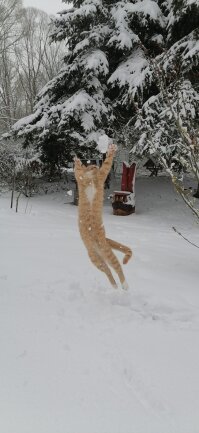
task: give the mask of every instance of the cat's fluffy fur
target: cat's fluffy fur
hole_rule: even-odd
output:
[[[117,250],[125,254],[123,261],[124,265],[128,262],[132,255],[131,249],[106,237],[102,219],[102,214],[104,190],[104,183],[111,168],[113,159],[117,148],[115,145],[111,145],[108,150],[106,158],[103,164],[99,169],[96,165],[84,166],[78,158],[75,158],[75,175],[78,186],[79,198],[79,228],[82,239],[87,249],[91,262],[100,270],[106,274],[111,284],[115,287],[117,286],[110,269],[108,265],[112,267],[118,275],[122,286],[125,290],[128,288],[121,265],[112,250],[113,249]]]

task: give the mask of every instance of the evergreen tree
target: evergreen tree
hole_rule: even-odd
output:
[[[176,119],[178,119],[179,124],[184,127],[190,129],[191,123],[193,128],[197,128],[198,120],[198,87],[199,83],[198,76],[199,52],[198,38],[199,36],[199,28],[195,26],[199,21],[195,20],[195,16],[199,16],[199,5],[197,0],[188,1],[186,0],[173,0],[171,6],[170,11],[167,16],[167,22],[165,40],[165,50],[151,61],[151,65],[147,72],[148,80],[154,83],[154,94],[146,100],[143,104],[137,119],[136,127],[142,130],[139,142],[135,145],[134,150],[137,154],[156,153],[154,148],[151,144],[155,137],[156,146],[156,150],[163,151],[165,156],[168,156],[168,160],[172,160],[171,156],[175,154],[174,150],[175,146],[175,139],[178,135],[176,128]],[[148,88],[148,84],[145,80],[144,87]],[[170,120],[168,122],[167,114]],[[180,153],[180,146],[178,146],[179,151]]]
[[[58,41],[66,40],[67,48],[65,59],[65,65],[58,75],[45,86],[38,96],[33,115],[18,122],[13,128],[25,137],[25,145],[34,140],[42,150],[43,160],[53,166],[58,166],[72,160],[75,151],[81,156],[85,154],[85,149],[87,145],[92,149],[92,145],[104,129],[108,130],[113,117],[110,101],[107,95],[106,78],[109,72],[108,58],[104,49],[109,32],[108,19],[109,11],[99,0],[91,1],[86,0],[82,1],[75,1],[72,8],[61,14],[60,18],[55,20],[55,29],[51,40]]]
[[[173,0],[171,6],[170,11],[167,16],[167,24],[166,47],[165,52],[155,58],[150,72],[151,80],[155,83],[157,91],[144,103],[136,119],[135,127],[138,132],[139,138],[133,149],[134,153],[138,155],[152,155],[160,161],[170,175],[178,191],[182,196],[185,201],[199,218],[199,213],[194,204],[192,199],[185,191],[185,186],[183,182],[183,173],[188,172],[192,174],[199,183],[199,126],[198,122],[199,114],[198,74],[199,54],[199,47],[198,43],[199,29],[196,27],[199,21],[199,5],[196,0],[188,1],[187,0],[179,1]]]
[[[65,65],[58,75],[45,86],[38,96],[34,112],[31,116],[23,119],[15,124],[14,129],[18,135],[25,136],[25,144],[34,141],[42,150],[43,160],[54,165],[59,165],[71,160],[76,152],[79,156],[93,154],[99,136],[103,133],[113,136],[132,115],[135,111],[135,104],[139,96],[150,93],[143,85],[147,80],[150,56],[154,57],[162,51],[163,37],[165,30],[165,18],[157,2],[152,0],[132,1],[128,2],[124,0],[118,2],[95,0],[80,0],[74,2],[72,8],[60,14],[60,18],[55,20],[55,30],[52,36],[52,40],[66,41],[67,51],[65,58]]]

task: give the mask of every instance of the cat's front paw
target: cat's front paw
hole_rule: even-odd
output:
[[[74,158],[74,162],[76,167],[81,167],[82,165],[81,160],[75,156]]]
[[[113,144],[110,144],[108,148],[108,155],[112,155],[112,154],[116,153],[117,149],[117,145]]]

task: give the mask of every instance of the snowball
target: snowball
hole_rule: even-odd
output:
[[[110,141],[109,137],[105,134],[104,134],[100,136],[98,140],[98,147],[97,145],[98,150],[102,153],[106,153],[108,149],[109,143],[110,145]]]

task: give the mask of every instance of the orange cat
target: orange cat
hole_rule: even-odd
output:
[[[78,184],[79,198],[79,228],[82,239],[87,249],[89,257],[94,265],[100,270],[106,274],[111,284],[115,287],[117,286],[110,269],[108,265],[112,267],[118,275],[123,289],[127,289],[128,288],[121,265],[112,250],[113,249],[117,250],[125,254],[123,261],[125,265],[132,256],[132,249],[105,237],[105,231],[102,220],[102,215],[104,188],[104,183],[111,168],[114,155],[117,149],[116,145],[110,145],[108,149],[107,156],[103,164],[100,168],[94,165],[84,166],[78,158],[75,158],[75,176]]]

